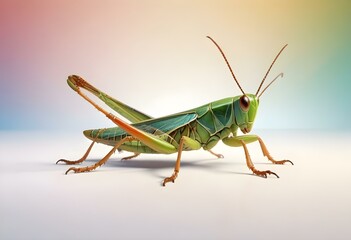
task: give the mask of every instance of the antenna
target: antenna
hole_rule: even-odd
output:
[[[218,44],[209,36],[206,37],[208,38],[214,43],[221,53],[230,71],[232,75],[232,76],[240,89],[243,94],[245,95],[245,93],[239,83],[235,76],[231,67],[224,53]]]
[[[266,91],[266,88],[267,90],[269,86],[275,82],[278,78],[279,77],[283,77],[284,75],[285,74],[281,73],[275,77],[263,90],[258,96],[258,98],[260,98],[262,94]]]
[[[287,44],[284,46],[283,47],[276,56],[273,61],[265,75],[255,95],[257,96],[257,95],[261,88],[266,78],[275,62],[281,53],[287,46],[289,44]]]

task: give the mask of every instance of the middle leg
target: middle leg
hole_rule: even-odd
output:
[[[180,169],[180,165],[181,155],[184,147],[186,147],[192,150],[196,150],[201,148],[201,144],[197,141],[185,136],[183,136],[180,141],[179,146],[177,158],[174,170],[174,173],[169,177],[165,178],[162,185],[165,186],[166,183],[169,182],[174,182],[178,175]]]

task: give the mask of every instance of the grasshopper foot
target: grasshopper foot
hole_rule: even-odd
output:
[[[172,175],[173,176],[165,178],[162,185],[165,186],[166,184],[166,183],[170,182],[174,183],[175,179],[177,178],[178,172],[175,171]]]
[[[121,161],[128,160],[129,160],[136,157],[140,155],[140,153],[133,153],[135,154],[127,157],[123,157],[121,160]]]
[[[286,163],[287,162],[292,163],[290,164],[294,165],[292,161],[288,160],[274,160],[274,159],[270,154],[261,138],[258,137],[258,141],[259,141],[264,157],[265,155],[268,159],[270,161],[274,164],[279,164],[281,165]]]
[[[213,150],[208,150],[209,153],[210,151],[210,153],[218,158],[223,158],[225,157],[221,154],[218,154],[212,151]]]
[[[87,172],[91,171],[95,169],[99,166],[101,165],[95,164],[94,165],[85,167],[75,168],[77,167],[72,167],[68,169],[65,173],[67,176],[68,172],[73,171],[75,173]]]
[[[58,164],[59,162],[63,162],[68,165],[72,165],[77,164],[83,162],[81,160],[73,161],[64,159],[60,159],[55,163]]]
[[[68,173],[68,172],[73,171],[75,172],[73,173],[77,173],[78,169],[79,168],[72,167],[68,169],[65,173],[66,176]]]
[[[275,173],[269,170],[264,171],[260,171],[255,169],[252,169],[253,173],[258,176],[265,178],[267,178],[267,174],[270,175],[271,175],[271,174],[276,176],[278,178],[280,177]]]
[[[84,162],[87,158],[95,142],[94,140],[90,145],[89,147],[83,156],[78,160],[72,160],[60,159],[55,163],[58,164],[59,162],[63,162],[67,164],[68,165],[73,165],[78,164]]]
[[[82,170],[84,168],[80,168],[72,167],[68,169],[65,173],[66,176],[68,173],[68,172],[73,171],[75,173],[85,172],[86,171]]]
[[[288,160],[278,160],[270,159],[270,160],[273,164],[277,164],[281,165],[287,163],[287,162],[292,164],[293,166],[294,164],[292,161]]]

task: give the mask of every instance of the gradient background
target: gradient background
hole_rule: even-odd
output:
[[[0,1],[0,239],[261,239],[265,240],[298,239],[349,239],[351,234],[350,155],[351,87],[351,32],[350,1],[118,1]],[[275,171],[281,178],[269,177],[265,179],[253,176],[247,167],[243,150],[230,148],[220,143],[213,149],[226,157],[219,160],[204,151],[185,152],[182,156],[182,168],[176,183],[161,187],[162,180],[173,172],[176,155],[143,155],[131,161],[118,161],[130,153],[116,153],[106,165],[93,172],[85,174],[64,174],[68,166],[54,163],[60,158],[77,159],[91,142],[80,134],[85,129],[113,126],[110,121],[71,90],[66,83],[67,75],[79,74],[97,87],[126,103],[154,116],[169,114],[240,93],[218,51],[205,35],[210,35],[222,46],[244,90],[254,93],[274,57],[284,44],[289,44],[273,68],[267,82],[281,72],[286,74],[262,96],[259,112],[252,132],[262,137],[274,157],[291,159],[296,165],[272,165],[263,157],[258,143],[250,144],[248,148],[257,169]],[[83,166],[93,164],[104,156],[111,148],[98,143]]]
[[[275,55],[285,43],[290,44],[272,70],[267,82],[281,72],[285,72],[285,77],[272,86],[263,96],[255,128],[349,129],[351,117],[350,101],[351,52],[350,1],[125,1],[1,1],[0,28],[0,130],[81,130],[88,128],[113,126],[109,121],[81,99],[66,85],[66,77],[71,74],[81,75],[94,85],[126,103],[154,116],[158,116],[188,109],[220,98],[241,94],[215,46],[205,36],[210,35],[222,46],[244,90],[248,92],[255,92],[264,74]]]

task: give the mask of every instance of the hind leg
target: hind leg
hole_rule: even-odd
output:
[[[106,163],[111,156],[124,142],[129,141],[135,140],[135,138],[130,136],[127,136],[118,142],[110,151],[106,156],[96,163],[90,166],[82,167],[80,168],[72,167],[67,170],[65,174],[66,174],[71,171],[74,171],[75,173],[86,172],[91,171],[101,166]]]
[[[68,165],[73,165],[81,163],[85,161],[89,154],[95,142],[96,141],[93,141],[83,156],[78,160],[72,160],[60,159],[55,163],[58,164],[59,162],[63,162],[67,164]]]
[[[98,137],[101,131],[100,129],[99,131],[91,144],[83,156],[78,160],[72,160],[60,159],[55,163],[58,164],[59,162],[63,162],[67,164],[68,165],[73,165],[78,164],[84,162],[87,158],[90,152]]]

